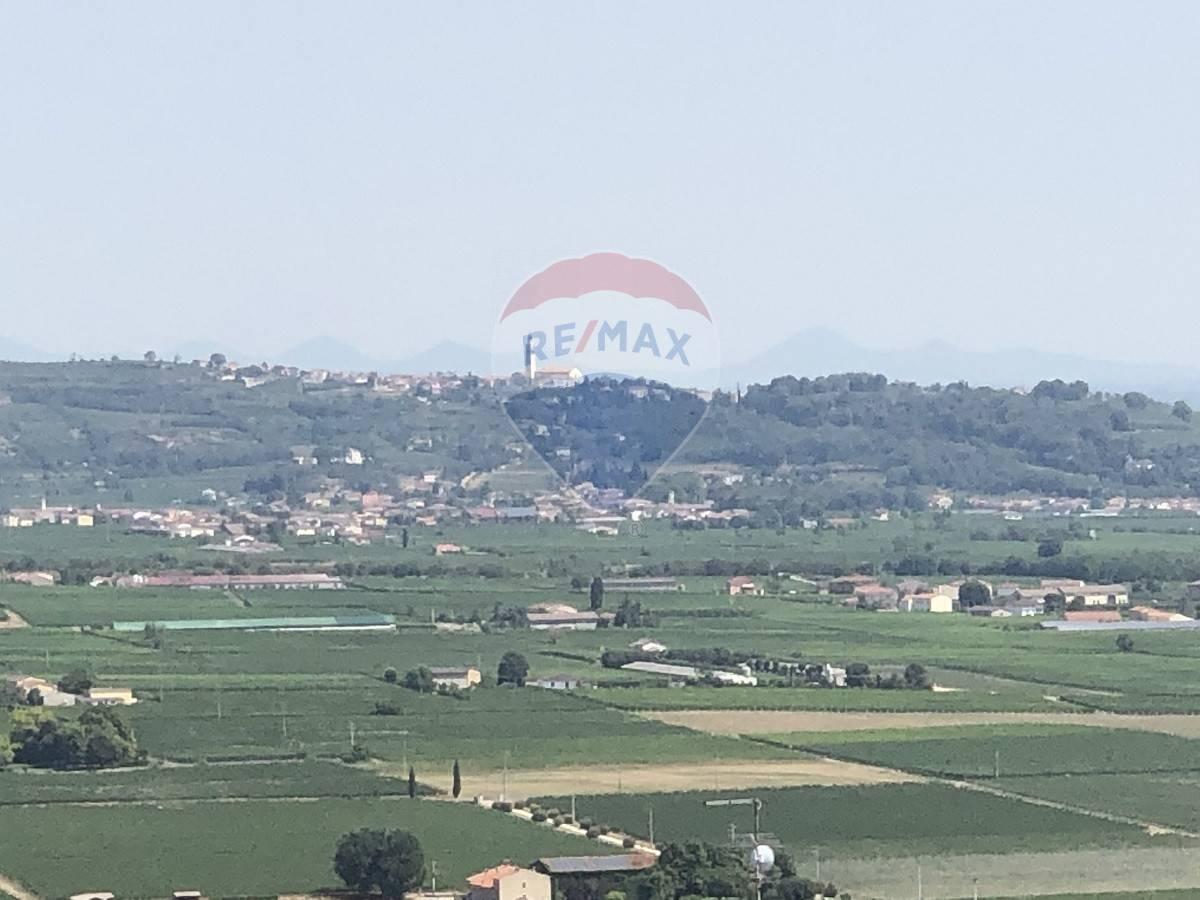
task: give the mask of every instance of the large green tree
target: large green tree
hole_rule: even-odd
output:
[[[524,686],[529,670],[528,662],[522,654],[514,651],[509,651],[504,654],[498,666],[497,680],[499,684],[510,684],[516,686]]]
[[[337,844],[333,862],[335,872],[347,886],[361,893],[369,893],[377,890],[386,898],[399,898],[420,885],[424,877],[424,855],[419,842],[410,832],[390,829],[363,829],[344,835]]]
[[[969,580],[960,585],[958,592],[958,599],[961,607],[965,609],[976,606],[986,605],[990,603],[992,598],[990,590],[987,585],[977,580]]]
[[[605,589],[603,581],[598,575],[592,579],[589,590],[589,606],[592,611],[599,611],[603,606]]]
[[[85,694],[93,685],[94,681],[90,673],[80,667],[70,671],[59,680],[58,685],[59,690],[68,693],[80,695]]]

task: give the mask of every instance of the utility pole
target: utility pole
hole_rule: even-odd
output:
[[[978,890],[978,879],[976,876],[973,880],[973,900],[978,900],[979,896]]]
[[[577,821],[576,803],[576,799],[575,795],[572,795],[571,800],[571,815],[573,821]]]
[[[435,859],[431,864],[431,892],[436,894],[437,888],[437,863]]]
[[[356,745],[355,736],[355,724],[352,718],[349,722],[349,727],[350,749],[353,750]]]
[[[654,832],[654,815],[653,806],[649,806],[649,840],[652,845],[655,843]]]
[[[814,850],[816,865],[816,880],[820,882],[821,874],[821,867],[820,850],[817,846]]]
[[[917,900],[923,900],[923,893],[922,870],[919,862],[917,865]]]
[[[504,754],[503,777],[501,799],[502,801],[506,799],[508,787],[508,767],[510,754],[510,750],[505,750]]]
[[[741,806],[751,806],[753,810],[753,837],[757,841],[761,826],[760,820],[763,803],[758,797],[733,798],[704,801],[705,807]]]
[[[994,758],[994,777],[998,779],[1000,776],[1000,751],[996,748]]]

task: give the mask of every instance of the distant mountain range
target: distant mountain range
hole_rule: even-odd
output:
[[[748,359],[725,365],[718,382],[725,387],[766,382],[781,375],[809,376],[852,371],[879,372],[888,378],[925,384],[965,381],[971,384],[1001,387],[1030,387],[1044,379],[1084,380],[1094,389],[1109,391],[1137,390],[1161,399],[1183,399],[1200,406],[1200,368],[1168,363],[1135,363],[1104,360],[1081,355],[1020,348],[980,351],[966,350],[939,339],[908,348],[878,348],[865,346],[829,329],[810,329],[798,333]],[[392,358],[370,355],[339,339],[318,336],[279,353],[268,354],[239,352],[218,342],[190,341],[159,352],[162,358],[206,359],[215,349],[242,363],[265,361],[311,368],[421,374],[443,371],[489,373],[492,366],[491,354],[486,350],[446,340],[418,353]],[[44,362],[62,358],[25,343],[0,337],[0,360]],[[119,354],[124,358],[141,358],[139,352]]]

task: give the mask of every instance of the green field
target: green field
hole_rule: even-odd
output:
[[[752,831],[752,817],[747,807],[705,807],[704,800],[748,794],[763,800],[762,831],[773,833],[790,852],[808,855],[815,846],[826,856],[853,858],[1059,850],[1098,847],[1152,846],[1155,841],[1138,828],[938,784],[894,784],[865,787],[813,787],[757,790],[732,794],[704,792],[576,797],[577,813],[644,836],[648,831],[649,812],[652,807],[656,840],[701,840],[727,843],[731,825],[743,834]],[[557,797],[540,801],[549,805],[569,804],[569,798]]]
[[[457,758],[465,768],[468,792],[470,771],[502,769],[507,755],[514,766],[530,768],[584,763],[683,763],[716,757],[754,759],[788,757],[789,751],[735,739],[709,736],[644,720],[562,693],[529,689],[515,691],[502,688],[477,690],[465,699],[424,695],[363,679],[360,688],[349,690],[275,690],[256,688],[223,691],[167,690],[163,701],[150,700],[134,708],[133,721],[143,745],[154,755],[185,760],[232,755],[273,755],[302,752],[328,756],[349,751],[352,726],[358,743],[382,760],[407,763],[444,774]],[[401,715],[371,715],[376,699],[399,705]]]
[[[1002,778],[1000,784],[1005,788],[1019,793],[1191,831],[1200,831],[1200,773],[1180,771],[1173,772],[1076,775],[1069,777],[1022,777]]]
[[[342,834],[366,826],[410,829],[420,838],[428,865],[436,860],[439,886],[460,887],[466,875],[509,858],[527,863],[537,856],[604,852],[605,845],[535,826],[472,805],[405,799],[323,799],[320,803],[285,801],[205,802],[167,801],[151,805],[19,807],[3,809],[4,835],[0,850],[0,870],[46,896],[61,897],[85,890],[109,890],[123,897],[167,897],[172,889],[197,888],[214,897],[273,897],[280,893],[310,891],[338,884],[330,863],[335,843]]]
[[[1140,772],[1200,772],[1200,742],[1166,734],[1089,726],[1008,725],[1004,726],[968,726],[833,733],[774,735],[770,740],[799,749],[872,764],[949,777],[988,778],[1021,775],[1055,775],[1064,776]]]
[[[215,765],[167,766],[153,765],[145,768],[106,772],[57,772],[31,769],[0,772],[0,808],[30,804],[139,802],[182,800],[311,797],[362,797],[407,795],[407,784],[401,780],[379,777],[364,769],[331,761],[298,760],[268,764],[234,763]]]
[[[1200,832],[1200,765],[1196,742],[1167,735],[1081,726],[974,726],[902,731],[775,734],[767,741],[702,734],[642,718],[647,710],[719,710],[1080,713],[1091,710],[1200,712],[1195,634],[1137,633],[1134,653],[1119,653],[1110,634],[1054,634],[1017,622],[856,612],[776,578],[769,596],[728,597],[721,575],[679,575],[686,591],[636,596],[659,620],[654,626],[556,635],[526,630],[461,633],[434,630],[437,616],[490,618],[493,608],[554,600],[586,605],[586,593],[570,589],[571,576],[679,561],[687,571],[703,571],[704,560],[768,560],[794,571],[874,565],[910,542],[981,562],[1034,555],[1032,544],[969,539],[967,524],[915,517],[838,532],[719,530],[693,533],[658,527],[608,540],[553,526],[414,528],[412,547],[288,543],[271,561],[437,565],[421,576],[353,575],[345,592],[224,592],[0,585],[0,600],[33,626],[0,633],[0,670],[57,678],[76,666],[91,669],[101,685],[131,685],[141,701],[125,712],[153,763],[143,770],[53,774],[12,768],[0,774],[0,870],[51,897],[88,886],[140,897],[194,884],[216,895],[264,895],[329,886],[332,844],[342,832],[371,823],[415,828],[450,882],[476,867],[555,852],[599,852],[601,847],[463,805],[404,799],[406,766],[429,784],[445,784],[455,759],[462,767],[464,796],[495,793],[501,771],[593,765],[658,765],[677,773],[699,763],[805,758],[813,753],[984,782],[1024,796]],[[846,787],[798,787],[743,791],[766,799],[764,826],[801,857],[818,848],[851,893],[903,858],[966,860],[955,872],[1010,870],[1005,857],[1194,848],[1196,841],[1069,811],[932,783]],[[676,650],[723,648],[751,656],[841,665],[860,661],[882,675],[919,662],[944,691],[814,688],[770,676],[757,688],[666,687],[651,677],[600,666],[601,654],[649,635]],[[652,805],[657,839],[728,840],[729,825],[750,830],[745,809],[706,809],[705,792],[579,797],[579,812],[645,836]],[[174,564],[205,564],[224,554],[187,542],[50,527],[0,531],[0,561],[29,555],[120,560],[126,570],[163,554]],[[114,634],[104,626],[117,619],[243,618],[366,612],[397,615],[398,633],[168,633],[157,648],[137,634]],[[571,693],[483,686],[464,699],[416,694],[382,680],[384,670],[477,663],[491,681],[505,651],[524,653],[533,676],[567,673],[596,686]],[[1195,553],[1200,537],[1191,531],[1133,533],[1100,521],[1096,541],[1069,541],[1073,553]],[[481,555],[434,560],[434,540],[461,542]],[[369,766],[341,764],[353,741],[373,758]],[[473,571],[483,561],[498,567],[488,578]],[[395,707],[396,715],[374,715],[377,702]],[[605,607],[615,609],[623,597],[610,591]]]

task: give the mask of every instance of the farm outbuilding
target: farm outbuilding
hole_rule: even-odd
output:
[[[372,613],[347,616],[319,616],[297,617],[209,619],[187,619],[156,621],[119,621],[113,623],[113,630],[119,632],[142,632],[149,626],[162,630],[174,631],[197,630],[221,630],[314,631],[337,630],[396,630],[394,615]]]

